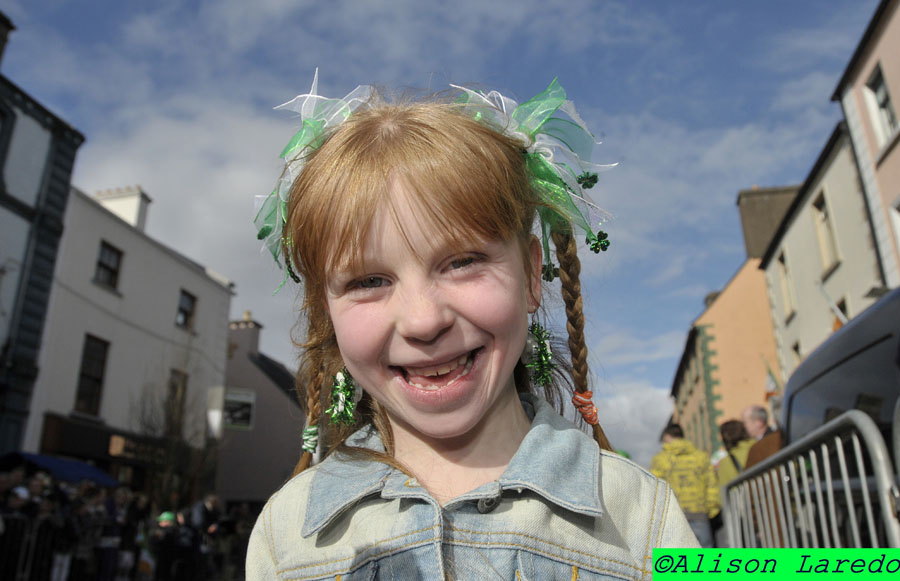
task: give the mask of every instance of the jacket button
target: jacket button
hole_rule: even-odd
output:
[[[497,497],[483,498],[479,499],[477,503],[477,509],[479,513],[484,514],[488,513],[492,511],[499,505],[500,501],[500,497],[498,495]]]

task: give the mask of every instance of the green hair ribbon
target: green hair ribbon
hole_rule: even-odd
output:
[[[293,111],[300,115],[301,126],[282,151],[280,157],[285,161],[285,168],[275,188],[262,201],[254,219],[258,240],[263,241],[264,246],[272,255],[276,263],[281,266],[281,255],[285,246],[290,246],[290,238],[283,236],[286,219],[287,202],[292,184],[304,168],[306,155],[321,146],[328,132],[343,123],[356,109],[370,101],[372,90],[371,86],[359,86],[341,99],[326,98],[317,94],[318,74],[316,70],[310,93],[300,95],[276,108]],[[285,276],[276,293],[286,281],[291,265],[287,264]]]
[[[592,223],[602,224],[609,216],[586,197],[585,191],[597,184],[597,173],[617,164],[595,164],[590,161],[595,139],[555,78],[544,91],[522,104],[495,91],[486,94],[451,84],[462,92],[456,103],[464,114],[522,144],[533,185],[544,204],[539,210],[544,261],[542,272],[545,279],[553,280],[559,270],[552,264],[549,240],[553,232],[570,232],[576,227],[584,231],[589,248],[595,252],[605,251],[610,245],[606,232],[592,230]],[[359,108],[369,102],[373,92],[371,86],[359,86],[343,98],[331,99],[317,95],[318,73],[317,68],[311,90],[276,108],[290,110],[300,114],[301,126],[281,152],[286,166],[276,186],[261,202],[254,221],[258,237],[280,267],[282,253],[292,243],[284,231],[288,198],[292,184],[302,171],[308,154],[320,147],[328,133],[347,119]],[[285,265],[285,276],[276,292],[284,285],[288,275],[298,281],[288,261]],[[559,112],[567,114],[568,118],[557,116]]]
[[[597,172],[614,167],[616,164],[595,164],[590,161],[595,141],[559,83],[555,78],[546,90],[520,105],[496,91],[485,94],[453,85],[463,93],[457,101],[463,112],[478,121],[522,143],[525,151],[526,163],[532,177],[532,183],[545,205],[539,211],[544,258],[543,277],[552,281],[557,271],[552,262],[549,239],[552,232],[568,232],[576,226],[585,232],[588,245],[593,252],[605,251],[609,245],[608,235],[602,231],[595,232],[590,225],[599,214],[597,222],[602,224],[607,215],[588,199],[584,191],[597,184]],[[557,112],[565,113],[569,119],[557,116]]]
[[[315,453],[318,446],[318,425],[312,425],[303,430],[302,435],[302,450],[312,453]]]

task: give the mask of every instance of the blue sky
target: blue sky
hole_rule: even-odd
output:
[[[73,184],[87,192],[139,183],[152,198],[147,233],[235,281],[232,317],[248,309],[264,327],[261,349],[292,367],[297,356],[288,339],[296,300],[291,290],[270,296],[282,276],[259,249],[251,222],[255,196],[268,194],[280,169],[278,155],[296,128],[293,118],[271,108],[308,89],[315,67],[320,67],[320,94],[342,97],[358,84],[443,89],[449,82],[494,89],[525,101],[557,77],[602,143],[595,151],[594,162],[619,162],[592,191],[595,201],[616,217],[607,227],[613,242],[609,253],[583,256],[587,331],[601,420],[614,443],[646,465],[671,408],[668,392],[689,326],[701,312],[703,295],[724,285],[745,258],[735,198],[740,189],[802,182],[841,113],[829,98],[878,2],[874,0],[715,2],[548,0],[428,2],[423,0],[323,1],[260,0],[123,2],[51,0],[0,0],[0,7],[16,25],[2,60],[2,73],[87,136],[77,158]]]

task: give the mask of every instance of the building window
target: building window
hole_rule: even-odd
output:
[[[846,300],[842,298],[834,304],[832,332],[836,332],[838,330],[849,320]]]
[[[824,196],[824,192],[820,192],[813,203],[815,224],[820,257],[825,275],[829,274],[838,263],[838,257],[836,240],[832,221],[826,201]]]
[[[182,371],[177,369],[171,369],[167,391],[166,404],[166,433],[168,437],[178,438],[181,436],[184,419],[184,412],[187,389],[188,375]]]
[[[180,295],[175,324],[181,328],[190,329],[193,327],[193,321],[196,305],[196,298],[186,291],[182,290]]]
[[[4,175],[3,167],[7,158],[7,154],[11,140],[13,127],[16,119],[15,111],[5,102],[0,102],[0,186],[2,186],[4,192],[8,191],[6,187],[6,180]]]
[[[86,335],[83,347],[81,366],[75,404],[75,411],[82,413],[97,416],[99,412],[106,360],[109,348],[109,342],[90,335]]]
[[[873,73],[866,86],[866,96],[873,118],[873,123],[879,148],[884,146],[887,141],[892,138],[898,128],[898,121],[879,65]]]
[[[104,241],[101,241],[94,279],[95,282],[113,289],[117,289],[117,285],[122,256],[122,251]]]
[[[793,361],[792,361],[794,370],[798,367],[802,360],[801,350],[799,342],[795,342],[791,349]]]
[[[795,312],[794,295],[788,266],[784,252],[778,255],[777,261],[779,274],[779,282],[782,302],[786,320],[790,320],[793,316]]]
[[[223,413],[224,417],[224,427],[231,429],[248,430],[252,429],[254,424],[255,400],[255,392],[248,390],[228,389],[225,394],[224,409]]]

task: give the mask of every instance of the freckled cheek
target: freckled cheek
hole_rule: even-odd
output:
[[[474,322],[480,327],[498,338],[504,338],[509,341],[523,341],[527,332],[528,318],[527,309],[524,302],[512,301],[509,293],[503,293],[493,298],[484,296],[475,298],[471,301],[468,318]]]
[[[385,323],[377,317],[363,309],[352,309],[348,310],[332,309],[332,322],[340,351],[346,363],[370,364],[379,359],[385,344]]]

